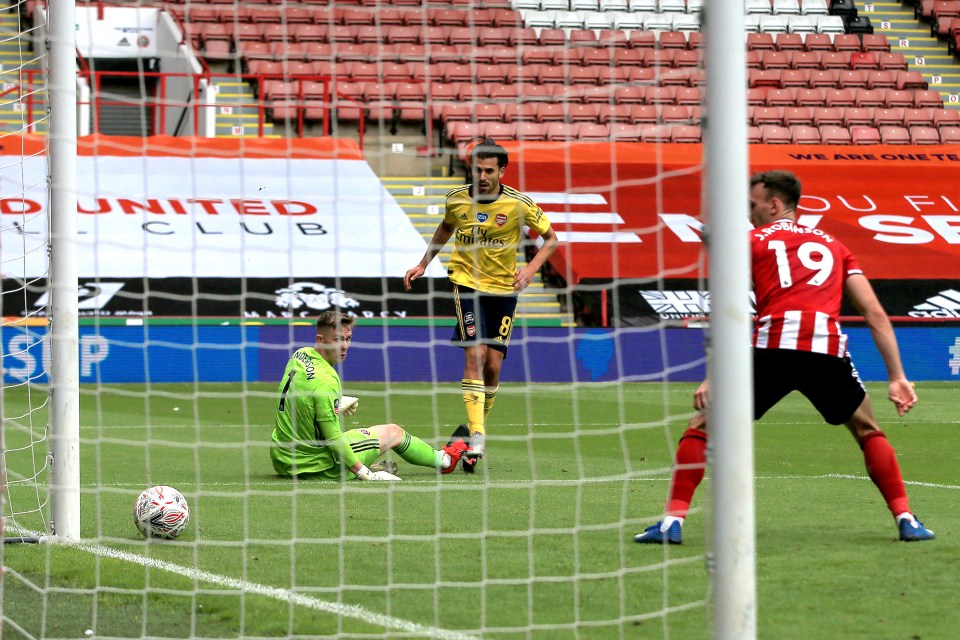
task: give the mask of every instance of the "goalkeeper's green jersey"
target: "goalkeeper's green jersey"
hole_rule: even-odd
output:
[[[343,467],[348,469],[359,460],[343,436],[340,421],[341,381],[337,372],[313,347],[304,347],[297,350],[288,362],[278,390],[279,395],[270,453],[274,468],[278,474],[286,476],[327,472],[340,466],[342,460]]]
[[[452,189],[447,193],[444,222],[455,228],[455,244],[448,266],[449,279],[456,284],[486,293],[499,294],[513,294],[514,278],[517,266],[517,252],[525,225],[542,236],[550,227],[549,221],[539,206],[527,196],[504,184],[496,200],[486,203],[477,202],[473,197],[472,184]]]

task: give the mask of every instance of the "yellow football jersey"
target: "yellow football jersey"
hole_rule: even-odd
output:
[[[540,207],[527,196],[508,186],[501,184],[500,196],[493,202],[481,203],[474,200],[471,185],[454,188],[447,193],[444,222],[454,227],[454,249],[447,269],[451,282],[483,292],[499,294],[513,293],[514,276],[517,266],[517,252],[523,233],[522,229],[524,225],[543,235],[550,227],[549,221]]]

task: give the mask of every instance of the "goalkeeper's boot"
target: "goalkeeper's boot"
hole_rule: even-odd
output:
[[[469,430],[465,424],[460,424],[454,432],[448,442],[441,450],[450,457],[449,465],[445,468],[441,469],[442,473],[447,474],[452,473],[456,468],[463,454],[468,448],[467,440],[469,436]]]
[[[484,457],[485,447],[485,435],[478,432],[471,434],[468,450],[464,452],[461,465],[464,472],[473,474],[476,470],[476,466],[480,459]]]
[[[899,539],[902,541],[918,541],[931,540],[935,538],[935,533],[925,528],[923,524],[917,519],[912,520],[908,518],[902,518],[899,523]]]
[[[633,540],[637,543],[658,544],[670,543],[668,544],[682,544],[681,525],[680,521],[674,521],[666,531],[661,531],[662,522],[658,522],[644,530],[644,532],[635,536]]]
[[[398,465],[390,459],[383,459],[369,466],[370,471],[375,472],[384,471],[392,475],[397,475],[398,469]]]

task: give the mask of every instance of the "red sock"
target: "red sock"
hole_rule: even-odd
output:
[[[894,449],[883,432],[877,431],[866,434],[859,442],[864,455],[868,475],[877,487],[891,512],[894,516],[911,510]]]
[[[695,491],[704,477],[706,456],[707,438],[706,432],[693,428],[688,428],[679,441],[669,495],[666,505],[665,513],[672,516],[685,517],[687,513]]]

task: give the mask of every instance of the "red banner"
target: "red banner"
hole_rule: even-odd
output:
[[[530,194],[543,207],[562,241],[553,263],[571,284],[591,279],[638,278],[694,278],[702,276],[701,145],[507,143],[512,158],[503,181]],[[797,212],[802,223],[836,234],[853,251],[867,274],[874,279],[960,279],[960,146],[877,146],[863,147],[756,145],[750,147],[751,172],[779,169],[794,171],[802,181],[804,194]],[[748,203],[739,204],[747,235]]]

